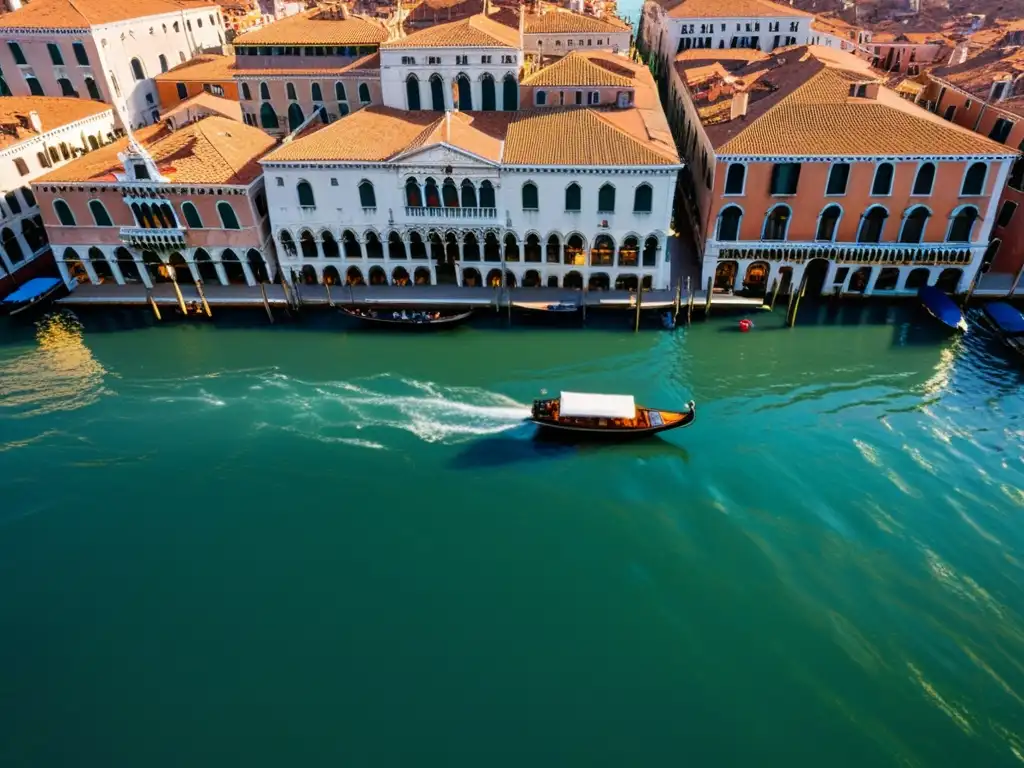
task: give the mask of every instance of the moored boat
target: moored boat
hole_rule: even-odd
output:
[[[632,395],[616,395],[562,392],[558,398],[535,400],[529,421],[540,427],[546,434],[563,436],[569,439],[595,438],[621,440],[645,437],[669,430],[688,426],[694,422],[696,415],[695,401],[690,400],[685,411],[673,411],[637,406]]]
[[[56,297],[58,293],[66,290],[66,286],[60,278],[52,277],[39,277],[29,280],[12,292],[0,300],[0,314],[17,315],[30,309],[39,306]]]
[[[990,302],[983,307],[982,315],[988,325],[997,333],[1004,343],[1020,355],[1024,357],[1024,314],[1014,306],[1004,302]]]
[[[375,309],[351,308],[340,307],[340,311],[347,316],[357,319],[369,325],[374,325],[398,328],[439,329],[453,327],[469,319],[474,314],[472,310],[457,312],[438,310],[399,310],[383,311]]]
[[[968,327],[961,308],[945,293],[935,286],[923,286],[918,293],[918,297],[926,311],[944,325],[952,329],[966,332]]]

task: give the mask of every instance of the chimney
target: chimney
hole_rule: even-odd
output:
[[[958,43],[954,48],[949,60],[949,66],[955,66],[963,63],[967,60],[969,44],[966,40]]]
[[[730,120],[745,119],[747,112],[749,101],[749,93],[744,91],[734,93],[731,101],[730,112]]]
[[[41,120],[37,111],[34,110],[30,111],[28,116],[29,124],[34,132],[41,134],[43,131]]]

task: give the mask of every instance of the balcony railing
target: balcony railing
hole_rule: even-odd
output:
[[[433,219],[454,219],[491,220],[497,218],[497,208],[463,207],[420,207],[406,206],[405,210],[407,217]]]
[[[166,251],[184,248],[186,244],[185,237],[185,230],[178,228],[161,228],[121,227],[120,232],[120,238],[125,245],[147,250],[158,251]]]
[[[977,247],[977,243],[862,243],[795,241],[718,241],[719,250],[718,260],[754,259],[772,261],[804,262],[816,258],[826,258],[837,262],[858,263],[918,264],[969,264],[972,259],[972,248]]]

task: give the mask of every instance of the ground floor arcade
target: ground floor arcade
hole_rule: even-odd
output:
[[[161,282],[196,283],[219,285],[255,285],[262,282],[273,282],[276,278],[276,262],[271,253],[267,259],[261,249],[217,249],[189,248],[168,252],[140,251],[122,246],[97,246],[87,247],[55,246],[54,250],[58,269],[67,284],[74,280],[98,283],[113,282],[118,284],[141,283],[150,288]]]

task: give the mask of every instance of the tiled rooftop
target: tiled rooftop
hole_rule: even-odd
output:
[[[23,28],[54,28],[79,29],[97,25],[197,8],[219,9],[215,3],[202,0],[32,0],[20,9],[0,16],[0,29]]]
[[[135,139],[149,151],[162,173],[178,184],[247,185],[262,173],[257,161],[275,145],[275,140],[259,129],[220,116],[210,116],[172,132],[163,123],[147,127],[134,132]],[[123,167],[117,155],[125,149],[130,139],[126,138],[87,154],[44,176],[37,183],[64,182],[115,181],[114,173],[123,171]]]
[[[242,113],[240,101],[216,96],[205,91],[179,103],[161,114],[161,120],[172,120],[176,122],[187,115],[191,116],[216,114],[240,122],[242,121]]]
[[[1007,148],[949,122],[909,102],[887,88],[879,86],[877,98],[851,98],[850,87],[854,84],[878,82],[878,76],[864,61],[851,54],[814,46],[793,48],[764,62],[756,62],[730,75],[730,81],[710,79],[694,92],[697,107],[709,138],[719,155],[790,156],[840,156],[1007,155]],[[731,119],[731,106],[736,87],[748,92],[749,103],[745,116]]]
[[[578,51],[573,51],[550,65],[534,73],[522,81],[522,86],[547,87],[569,87],[573,86],[608,87],[630,87],[634,85],[635,71],[639,66],[627,58],[597,53],[585,53]]]
[[[325,46],[345,45],[351,46],[380,44],[389,38],[388,31],[381,22],[364,16],[350,15],[346,18],[341,18],[322,9],[315,9],[291,16],[242,35],[234,40],[234,45]]]
[[[600,18],[561,9],[552,9],[542,14],[530,13],[525,16],[524,23],[524,33],[529,34],[566,33],[603,33],[607,34],[631,31],[626,23],[615,17]]]
[[[346,65],[329,67],[302,66],[282,67],[274,68],[236,67],[232,73],[235,77],[245,78],[250,77],[257,78],[263,76],[326,77],[337,77],[365,72],[380,71],[380,58],[379,53],[373,53],[362,57]],[[320,59],[315,57],[305,57],[304,61],[315,63]]]
[[[235,57],[215,54],[204,54],[179,64],[166,72],[156,75],[153,80],[165,82],[179,82],[196,81],[211,82],[231,80],[234,72]]]
[[[430,26],[412,33],[405,37],[389,41],[381,47],[385,49],[421,47],[489,47],[520,48],[520,40],[518,28],[514,28],[483,14],[478,14],[462,20]]]
[[[39,135],[31,127],[28,116],[31,111],[37,112],[40,118],[42,132],[45,133],[64,125],[112,110],[110,105],[96,101],[69,97],[23,96],[9,96],[0,98],[0,148],[4,148]]]
[[[736,18],[809,17],[813,15],[790,6],[765,0],[654,0],[673,18]]]

